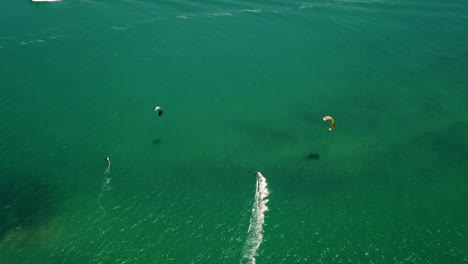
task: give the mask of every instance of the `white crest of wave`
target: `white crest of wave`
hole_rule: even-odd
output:
[[[243,9],[239,11],[244,12],[259,13],[263,11],[259,9],[258,9]]]
[[[244,247],[243,258],[241,263],[246,263],[255,264],[256,260],[257,252],[263,240],[263,225],[265,221],[265,212],[269,209],[266,205],[269,201],[267,198],[269,194],[267,186],[266,178],[259,172],[257,172],[257,178],[255,194],[254,203],[252,209],[252,214],[250,219],[250,223],[247,234],[247,239]]]

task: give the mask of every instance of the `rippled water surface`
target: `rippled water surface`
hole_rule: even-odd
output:
[[[64,0],[57,2],[2,1],[0,9],[0,263],[145,263],[468,263],[468,44],[468,1],[412,0],[228,1]],[[331,115],[337,123],[331,132],[322,117]],[[161,118],[152,110],[157,104],[165,110]]]

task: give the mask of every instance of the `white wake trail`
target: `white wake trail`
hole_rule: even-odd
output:
[[[111,163],[109,160],[108,165],[108,166],[104,172],[104,178],[102,191],[109,191],[111,189],[110,184],[110,182],[112,178],[110,178],[111,168]]]
[[[110,160],[108,163],[108,166],[104,172],[104,175],[106,175],[110,174],[111,162]]]
[[[110,186],[112,177],[111,179],[110,177],[111,169],[111,163],[109,160],[108,165],[108,167],[106,168],[104,172],[104,176],[102,188],[100,193],[99,194],[98,201],[99,207],[103,212],[106,216],[107,213],[105,209],[102,205],[102,199],[104,195],[104,193],[111,190],[111,186]]]
[[[269,192],[267,186],[266,178],[259,172],[256,172],[257,178],[255,195],[254,202],[252,209],[252,214],[250,220],[250,224],[248,229],[246,242],[244,247],[243,256],[241,263],[246,263],[255,264],[256,260],[257,252],[263,240],[263,225],[265,221],[265,212],[269,209],[266,205],[269,200],[267,199]]]

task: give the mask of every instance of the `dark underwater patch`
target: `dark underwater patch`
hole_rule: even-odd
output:
[[[311,153],[307,155],[306,158],[308,160],[319,160],[320,158],[320,154],[318,153]]]
[[[33,227],[41,224],[51,217],[53,211],[54,205],[53,199],[55,195],[52,186],[32,176],[21,175],[13,173],[14,174],[0,176],[0,241],[9,230],[25,227]]]

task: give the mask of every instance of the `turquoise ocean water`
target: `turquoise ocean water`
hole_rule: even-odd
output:
[[[0,264],[55,263],[361,263],[468,263],[468,2],[461,0],[426,0],[203,1],[94,0],[67,0],[51,3],[34,3],[27,1],[1,1],[0,10]],[[328,114],[336,120],[335,130],[328,131],[329,122],[321,121]],[[165,114],[159,119],[153,109],[158,104]],[[111,169],[106,171],[105,157],[111,157]],[[264,178],[254,175],[260,170]]]

